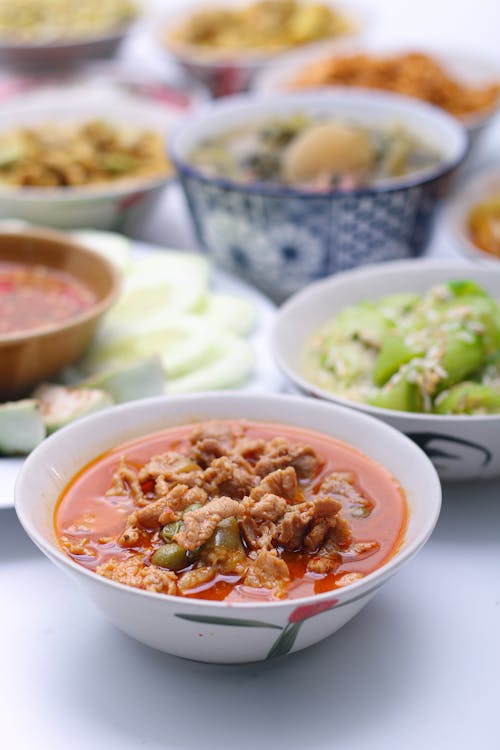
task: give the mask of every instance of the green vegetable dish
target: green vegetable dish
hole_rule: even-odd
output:
[[[291,116],[262,119],[212,136],[199,143],[189,154],[189,162],[209,177],[225,178],[242,183],[260,183],[298,187],[316,192],[337,190],[346,192],[415,174],[436,166],[442,158],[435,148],[412,133],[409,129],[398,123],[383,125],[362,125],[338,119],[329,119],[325,116],[310,117],[304,113],[299,112]]]
[[[453,415],[474,414],[479,415],[500,413],[500,307],[475,281],[457,280],[434,286],[424,294],[403,293],[386,296],[377,301],[364,301],[343,310],[319,330],[308,344],[304,354],[303,371],[308,380],[323,389],[346,399],[387,409]]]

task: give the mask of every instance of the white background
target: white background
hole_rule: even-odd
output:
[[[216,667],[179,660],[136,643],[109,625],[67,578],[41,555],[24,535],[12,510],[0,511],[0,749],[5,750],[137,750],[200,750],[220,748],[295,750],[310,748],[316,750],[466,750],[499,750],[498,719],[500,675],[500,486],[498,482],[445,487],[443,510],[435,532],[423,551],[380,591],[362,613],[331,638],[310,649],[277,662],[241,667]],[[372,32],[379,39],[458,48],[500,58],[500,3],[496,0],[371,0]],[[171,190],[154,216],[134,230],[144,237],[186,246],[191,237],[178,195]],[[476,164],[500,156],[499,126],[494,126],[476,156]],[[128,46],[128,58],[147,67],[148,45],[139,37]],[[158,69],[164,64],[151,53],[150,65]],[[164,6],[185,5],[164,0]]]

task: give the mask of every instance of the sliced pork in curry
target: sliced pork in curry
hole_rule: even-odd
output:
[[[78,562],[112,580],[152,592],[213,599],[242,600],[295,597],[337,588],[360,578],[381,565],[398,550],[406,525],[407,510],[402,489],[382,467],[348,446],[326,436],[289,427],[239,421],[216,421],[167,430],[120,447],[86,469],[64,494],[56,514],[56,526],[63,549]]]

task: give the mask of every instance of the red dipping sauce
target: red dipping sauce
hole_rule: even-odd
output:
[[[97,301],[94,293],[83,283],[68,273],[43,266],[10,262],[0,262],[0,335],[21,333],[54,325],[72,319],[91,307]]]

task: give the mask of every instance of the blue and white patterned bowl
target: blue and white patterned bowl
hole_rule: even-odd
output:
[[[337,88],[332,90],[260,97],[245,96],[231,97],[204,107],[178,127],[171,142],[171,155],[179,174],[200,243],[219,265],[248,279],[275,298],[282,299],[313,281],[330,274],[363,264],[419,256],[425,248],[431,231],[434,211],[452,173],[465,157],[468,145],[466,130],[454,119],[436,108],[415,100],[381,92]],[[200,141],[217,133],[247,122],[299,111],[332,115],[364,124],[381,125],[398,122],[435,147],[444,156],[437,167],[369,188],[348,192],[314,193],[288,187],[257,184],[242,184],[226,179],[206,176],[189,164],[189,153]]]

